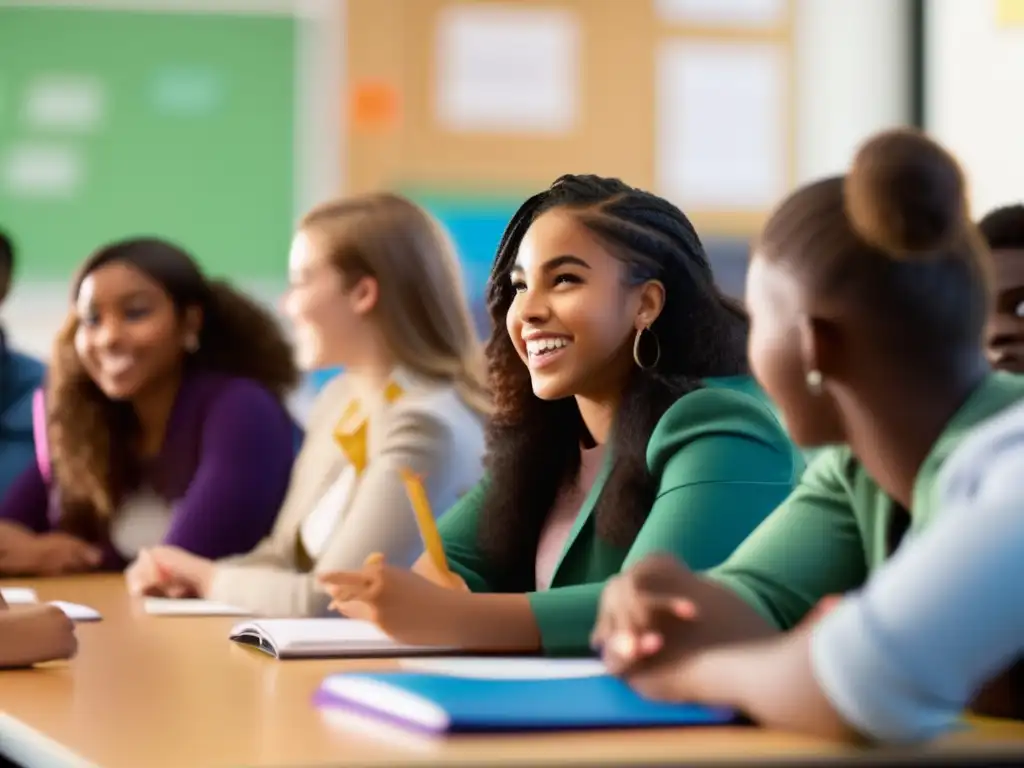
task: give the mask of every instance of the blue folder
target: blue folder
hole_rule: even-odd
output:
[[[568,679],[518,680],[493,680],[407,672],[345,673],[333,675],[324,680],[315,698],[317,706],[342,708],[358,714],[372,716],[404,727],[435,733],[464,733],[692,726],[720,725],[738,721],[733,710],[683,703],[663,703],[645,700],[620,680],[608,675]]]

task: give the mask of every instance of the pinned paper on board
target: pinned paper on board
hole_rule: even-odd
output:
[[[0,155],[0,175],[5,192],[15,197],[31,198],[68,199],[74,197],[80,189],[84,177],[83,157],[74,148],[63,144],[24,143],[12,146]]]
[[[692,26],[717,27],[761,28],[781,27],[785,23],[789,10],[787,0],[655,0],[655,10],[659,18],[665,23]]]
[[[440,15],[435,49],[438,56],[435,106],[437,119],[445,129],[456,132],[563,134],[572,130],[577,120],[580,34],[578,20],[570,11],[558,8],[519,7],[492,3],[483,5],[467,4],[449,6]]]
[[[400,100],[398,88],[392,83],[384,80],[369,79],[355,82],[352,87],[350,112],[352,125],[355,130],[365,133],[384,133],[396,129],[400,122]]]
[[[90,132],[101,128],[105,115],[105,89],[99,79],[88,75],[62,74],[48,74],[38,76],[29,81],[25,90],[22,116],[29,127],[38,130],[53,130],[75,132]]]
[[[210,114],[219,109],[224,100],[225,83],[219,73],[204,67],[194,67],[178,66],[165,68],[155,74],[152,86],[152,100],[155,108],[160,114],[177,117],[202,117]]]
[[[997,22],[1000,26],[1007,27],[1020,27],[1024,26],[1024,0],[997,0]]]
[[[783,46],[766,43],[714,43],[669,41],[658,51],[656,120],[657,180],[658,191],[686,210],[707,211],[760,211],[769,208],[785,191],[788,185],[788,64]]]

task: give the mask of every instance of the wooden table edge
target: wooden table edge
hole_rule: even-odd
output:
[[[70,749],[60,742],[50,738],[18,719],[4,712],[0,712],[0,755],[28,768],[32,766],[44,765],[50,768],[101,768]]]

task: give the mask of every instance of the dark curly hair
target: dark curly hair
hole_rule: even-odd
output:
[[[978,223],[978,229],[992,251],[999,250],[1017,250],[1024,249],[1024,204],[1018,203],[997,208],[985,215]]]
[[[509,275],[525,233],[538,215],[555,208],[570,209],[581,223],[608,244],[610,251],[626,265],[626,281],[633,286],[654,279],[665,284],[665,305],[651,328],[662,351],[655,368],[632,371],[614,422],[611,443],[616,462],[594,513],[598,536],[616,546],[629,547],[647,518],[657,488],[645,461],[648,440],[661,416],[681,396],[700,387],[702,378],[746,374],[747,317],[741,305],[718,291],[699,236],[686,216],[668,201],[614,179],[588,175],[567,175],[557,179],[549,189],[528,199],[514,215],[500,242],[487,287],[487,301],[494,328],[486,350],[495,411],[488,429],[487,465],[489,477],[479,535],[481,549],[494,567],[500,591],[529,591],[535,587],[533,561],[541,529],[561,487],[575,478],[580,464],[579,445],[586,432],[574,398],[546,402],[533,395],[529,373],[507,333],[505,319],[515,294]]]
[[[73,307],[55,340],[47,387],[48,436],[55,480],[61,497],[61,527],[93,540],[138,476],[138,461],[132,449],[132,436],[139,424],[129,403],[113,401],[106,397],[85,370],[73,345],[79,319]],[[181,248],[157,238],[123,240],[102,248],[84,263],[72,284],[71,298],[74,305],[85,277],[110,262],[125,263],[147,275],[164,289],[180,314],[193,307],[201,308],[203,318],[198,349],[185,357],[185,367],[217,371],[258,381],[282,400],[299,380],[291,348],[275,318],[266,310],[225,283],[206,279],[194,259]]]

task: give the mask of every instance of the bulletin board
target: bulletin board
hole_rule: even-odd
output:
[[[791,189],[796,177],[796,136],[794,0],[653,0],[645,5],[654,12],[654,46],[658,51],[656,79],[666,92],[657,94],[654,112],[658,164],[654,188],[684,209],[703,235],[747,237],[759,231],[772,207]],[[710,80],[717,80],[722,86],[672,90],[665,80],[672,58],[688,62],[691,71],[699,64]],[[695,126],[691,133],[703,134],[688,158],[679,150],[686,145],[687,124]],[[682,166],[676,178],[672,179],[672,165]],[[700,175],[693,170],[698,163],[704,166]],[[701,93],[703,88],[714,94],[712,99]],[[719,142],[706,140],[717,135]]]
[[[360,191],[388,187],[414,191],[427,199],[463,200],[491,211],[543,188],[561,174],[571,172],[618,176],[630,183],[671,197],[659,179],[658,104],[659,51],[665,42],[773,47],[785,62],[785,83],[778,108],[784,119],[776,150],[783,168],[780,195],[792,183],[794,162],[792,78],[792,11],[790,0],[781,0],[783,10],[770,25],[752,26],[719,21],[697,24],[670,19],[656,0],[522,0],[503,3],[475,0],[350,0],[348,19],[348,70],[353,94],[365,91],[368,83],[384,81],[394,84],[398,104],[388,111],[391,121],[350,121],[346,150],[349,190]],[[438,102],[444,55],[437,47],[446,39],[437,33],[454,9],[505,5],[521,10],[553,10],[570,15],[576,22],[579,75],[574,117],[563,131],[518,131],[512,121],[508,130],[453,130],[439,118]],[[732,207],[682,205],[704,235],[747,237],[756,231],[767,212],[768,205]],[[702,0],[703,7],[726,0]]]
[[[0,6],[0,226],[15,235],[22,258],[19,268],[23,280],[65,280],[88,253],[107,241],[135,235],[161,235],[175,240],[193,252],[210,273],[248,280],[282,279],[293,219],[293,139],[296,22],[291,17],[232,14],[101,11]]]

